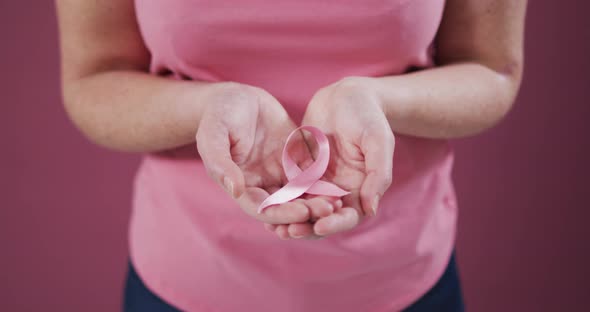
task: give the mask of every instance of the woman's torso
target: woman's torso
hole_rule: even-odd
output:
[[[279,307],[280,311],[387,311],[400,309],[419,297],[433,285],[444,269],[452,248],[456,218],[456,208],[450,176],[453,155],[445,142],[397,135],[394,159],[394,183],[382,200],[379,216],[363,223],[353,230],[318,241],[281,241],[264,230],[262,224],[248,216],[208,177],[199,159],[178,159],[149,155],[144,158],[135,181],[134,207],[130,231],[131,253],[134,264],[147,285],[165,299],[185,310],[196,311],[264,311]],[[405,73],[411,67],[432,66],[431,45],[439,25],[444,5],[444,0],[367,0],[363,1],[227,0],[136,0],[138,22],[147,46],[152,54],[151,72],[181,79],[212,81],[234,81],[264,88],[282,103],[295,121],[299,124],[311,95],[320,88],[347,76],[380,76]]]

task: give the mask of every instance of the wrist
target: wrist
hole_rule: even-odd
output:
[[[374,105],[379,110],[386,114],[386,107],[379,94],[380,83],[379,78],[373,77],[351,76],[342,79],[333,85],[334,89],[333,93],[338,93],[338,97],[345,99],[351,99],[354,104],[362,103],[362,105]]]
[[[412,113],[412,105],[409,105],[408,95],[405,89],[396,83],[399,77],[390,76],[375,79],[374,87],[375,93],[387,119],[391,121],[394,120],[406,120]]]
[[[192,82],[179,82],[176,89],[174,91],[176,100],[171,103],[174,113],[177,117],[177,130],[188,140],[193,141],[199,126],[201,119],[205,113],[207,106],[211,101],[206,99],[209,98],[209,94],[216,88],[218,88],[215,83],[190,81]]]

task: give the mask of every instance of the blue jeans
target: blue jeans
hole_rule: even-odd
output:
[[[464,312],[464,307],[457,268],[454,255],[453,255],[443,275],[432,289],[431,289],[403,312]],[[125,287],[123,312],[177,312],[180,311],[164,301],[148,289],[146,287],[139,277],[131,264],[129,264],[128,274]]]

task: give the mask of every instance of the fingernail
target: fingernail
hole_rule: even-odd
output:
[[[373,215],[376,216],[379,203],[380,197],[379,195],[376,195],[374,198],[372,203]]]
[[[233,188],[234,188],[233,183],[227,176],[225,178],[224,176],[223,183],[225,188],[228,193],[233,197],[234,197]]]

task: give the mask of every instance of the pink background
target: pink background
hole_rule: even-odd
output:
[[[590,104],[588,100],[590,61],[590,25],[586,20],[590,2],[570,1],[530,1],[527,28],[525,80],[515,108],[502,124],[478,137],[457,141],[456,183],[461,207],[458,253],[467,304],[471,311],[574,311],[589,310],[590,246],[590,206],[587,201],[590,152],[587,135],[590,131]],[[126,262],[126,227],[129,213],[131,181],[139,157],[103,150],[88,143],[67,120],[60,102],[58,74],[58,47],[53,1],[0,1],[1,38],[0,55],[0,130],[2,151],[0,155],[0,311],[118,311]]]

